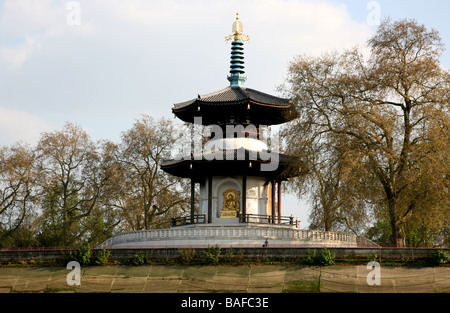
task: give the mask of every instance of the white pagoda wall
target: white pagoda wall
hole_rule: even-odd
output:
[[[243,205],[243,201],[242,184],[243,180],[242,176],[231,176],[227,177],[223,176],[212,176],[212,224],[231,224],[238,223],[238,218],[220,218],[221,211],[223,207],[223,192],[229,189],[234,189],[240,192],[239,205],[240,212],[242,213]],[[265,184],[267,179],[263,177],[258,177],[248,176],[246,179],[246,214],[256,214],[265,215],[269,214],[269,208],[270,198],[269,186]],[[208,213],[208,179],[204,183],[200,184],[200,194],[199,200],[200,214]]]

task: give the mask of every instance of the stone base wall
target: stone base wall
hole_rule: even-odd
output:
[[[436,249],[432,248],[383,248],[328,248],[331,252],[335,253],[337,260],[367,260],[376,254],[378,260],[383,260],[412,261],[429,258]],[[234,258],[240,258],[262,260],[294,261],[298,259],[305,258],[312,249],[321,249],[320,247],[300,248],[245,248],[222,248],[222,255],[224,256],[228,253]],[[181,257],[187,250],[191,253],[194,249],[196,257],[202,257],[206,248],[161,248],[151,249],[131,248],[125,249],[115,248],[110,250],[111,254],[110,260],[121,260],[130,259],[137,254],[146,254],[150,259],[165,260],[173,260]],[[17,262],[34,260],[35,261],[64,261],[69,250],[64,249],[56,250],[36,250],[23,248],[23,250],[4,250],[0,251],[0,263]],[[94,249],[93,254],[99,251]],[[449,252],[450,249],[443,249]]]

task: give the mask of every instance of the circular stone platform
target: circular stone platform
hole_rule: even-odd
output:
[[[98,247],[108,249],[119,248],[201,248],[217,245],[221,247],[261,247],[268,238],[270,247],[335,247],[352,248],[360,246],[371,246],[375,244],[364,238],[354,235],[334,232],[330,232],[307,230],[303,230],[292,227],[262,224],[254,224],[222,225],[224,226],[201,224],[180,226],[166,229],[158,229],[135,231],[121,233],[114,236],[103,243]]]

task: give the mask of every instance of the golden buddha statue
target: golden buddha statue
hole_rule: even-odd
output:
[[[234,218],[238,217],[239,211],[239,200],[240,192],[236,190],[232,189],[229,189],[224,192],[223,193],[223,207],[221,213],[221,218]]]

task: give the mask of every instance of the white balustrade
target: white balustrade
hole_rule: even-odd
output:
[[[146,241],[171,240],[199,240],[207,238],[240,239],[259,240],[259,238],[269,238],[273,240],[287,240],[290,242],[316,242],[325,241],[331,243],[335,242],[336,244],[345,243],[356,244],[357,240],[362,241],[355,235],[331,232],[307,230],[303,230],[295,228],[289,229],[285,229],[262,225],[258,228],[226,227],[204,226],[185,229],[181,228],[159,229],[136,231],[127,232],[115,235],[99,246],[103,247],[136,242],[142,242],[144,245]]]

